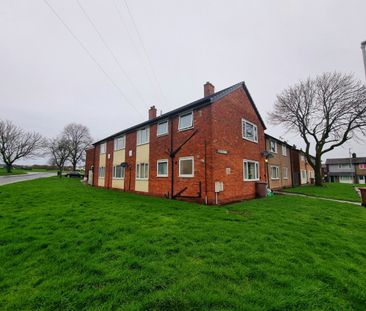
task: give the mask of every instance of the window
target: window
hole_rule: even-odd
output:
[[[105,154],[106,152],[106,143],[102,143],[100,146],[100,154]]]
[[[166,121],[159,122],[157,126],[157,136],[160,136],[168,134],[168,120],[164,120]]]
[[[244,160],[244,181],[248,181],[259,180],[259,163],[255,161]]]
[[[279,179],[279,167],[275,166],[271,166],[271,179]]]
[[[179,159],[179,177],[194,177],[194,158],[192,157],[184,157]]]
[[[366,164],[359,164],[359,168],[362,169],[366,169]]]
[[[190,113],[187,113],[180,115],[179,119],[179,123],[178,128],[180,130],[188,129],[193,127],[193,112],[188,112]]]
[[[136,166],[136,179],[144,180],[148,179],[149,164],[147,163],[137,163]]]
[[[258,142],[258,138],[257,127],[256,125],[244,119],[242,119],[242,136],[243,138],[254,142]]]
[[[302,175],[302,179],[307,179],[307,171],[305,170],[303,170],[301,171]]]
[[[283,167],[283,179],[288,179],[288,168],[287,167]]]
[[[149,130],[148,126],[137,131],[137,145],[140,145],[149,143]]]
[[[305,161],[305,159],[304,155],[301,155],[300,158],[301,161]]]
[[[287,156],[287,149],[286,145],[282,145],[282,154],[283,156]]]
[[[105,167],[99,167],[99,178],[104,178],[105,176]]]
[[[123,137],[118,137],[114,139],[114,149],[115,151],[120,150],[125,148],[125,136],[121,136]]]
[[[123,179],[125,176],[125,168],[120,165],[115,165],[117,166],[113,166],[112,171],[112,177],[115,179]]]
[[[270,140],[270,151],[274,153],[277,153],[277,145],[275,141],[274,140]]]
[[[158,160],[157,163],[157,176],[160,177],[168,177],[168,160]]]
[[[344,164],[338,164],[338,168],[343,169],[351,168],[351,164],[350,163],[346,163]]]

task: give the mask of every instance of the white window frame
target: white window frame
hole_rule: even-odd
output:
[[[270,149],[270,152],[275,153],[277,154],[278,150],[277,148],[277,144],[275,140],[270,140],[270,147],[269,145]],[[274,144],[274,150],[272,150],[272,144]]]
[[[301,170],[301,177],[303,180],[307,180],[308,179],[307,172],[306,170]]]
[[[140,163],[136,163],[136,180],[148,180],[149,178],[149,163],[143,162],[138,162]],[[147,168],[147,172],[146,177],[141,177],[141,166],[144,165],[145,169],[145,173],[146,171],[146,166]]]
[[[114,140],[114,151],[122,150],[125,149],[125,135],[117,137]],[[121,140],[121,146],[118,146],[118,141]]]
[[[157,160],[157,177],[168,177],[169,173],[169,164],[168,159],[159,159],[161,160]],[[159,164],[162,163],[166,163],[167,165],[167,173],[165,174],[159,174]]]
[[[100,165],[98,172],[98,178],[100,178],[104,179],[105,177],[105,167],[101,166]],[[101,174],[101,170],[103,173],[104,174]],[[101,176],[102,175],[104,176]]]
[[[150,131],[148,126],[141,128],[138,130],[137,129],[136,136],[137,136],[136,139],[137,146],[147,144],[149,143]],[[141,142],[141,132],[146,130],[147,133],[146,138],[147,136],[147,140],[143,142]]]
[[[282,145],[282,156],[287,156],[287,149],[286,145]]]
[[[338,164],[338,168],[341,169],[351,169],[352,167],[351,163],[341,163],[343,164]]]
[[[279,180],[280,178],[280,171],[279,166],[271,166],[271,179],[274,180]],[[273,170],[274,168],[277,173],[277,175],[275,178],[273,175]]]
[[[288,167],[283,167],[282,170],[283,177],[282,178],[287,180],[288,178]]]
[[[162,136],[168,135],[169,131],[169,120],[164,120],[157,123],[157,137]],[[159,132],[159,125],[165,123],[167,124],[166,128],[166,132],[160,133]]]
[[[193,112],[194,111],[190,111],[190,112],[183,113],[179,115],[178,130],[180,131],[189,130],[187,129],[192,129],[194,125]],[[191,124],[189,126],[185,127],[181,127],[181,118],[185,116],[188,116],[186,115],[191,115]]]
[[[179,158],[179,177],[189,178],[193,178],[194,176],[195,169],[194,162],[194,158],[193,156],[189,156],[187,157],[183,157]],[[181,174],[181,163],[182,161],[186,161],[187,160],[192,160],[192,174]]]
[[[246,181],[258,181],[259,179],[260,171],[259,162],[257,161],[250,160],[244,159],[243,162],[243,180]],[[253,179],[246,178],[246,163],[254,163],[256,168],[255,173],[255,178]]]
[[[125,167],[123,167],[120,165],[114,165],[112,168],[112,179],[118,179],[116,180],[124,179],[125,177]],[[121,169],[122,177],[116,177],[117,168],[118,166],[122,168]]]
[[[258,143],[258,129],[257,125],[243,118],[242,119],[242,138],[249,141],[253,142]],[[246,132],[246,124],[253,126],[254,134],[253,132],[254,136],[253,139],[249,138],[245,136]]]
[[[100,145],[100,154],[106,154],[106,142],[105,142],[101,144]]]

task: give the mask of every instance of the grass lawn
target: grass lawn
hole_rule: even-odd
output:
[[[17,175],[22,174],[26,174],[28,171],[20,169],[12,169],[12,172],[10,173],[7,172],[5,168],[0,168],[0,176]]]
[[[361,198],[354,189],[355,186],[366,186],[364,185],[357,185],[337,183],[324,183],[322,187],[318,187],[314,185],[306,185],[299,187],[293,188],[283,189],[283,191],[294,193],[298,193],[320,197],[330,198],[335,199],[352,201],[357,202],[361,202]]]
[[[279,196],[218,207],[207,206],[142,196],[84,186],[78,180],[50,178],[0,186],[0,310],[40,309],[45,310],[107,310],[112,309],[135,310],[318,310],[364,310],[366,303],[366,210],[357,206],[306,198]]]

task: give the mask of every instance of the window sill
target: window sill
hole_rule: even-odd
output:
[[[121,148],[119,149],[115,149],[114,152],[125,150],[127,148]]]
[[[252,140],[247,138],[243,136],[242,138],[247,141],[254,143],[258,143],[258,140]]]
[[[137,181],[148,181],[148,178],[136,178]]]
[[[149,144],[149,142],[145,142],[145,143],[136,144],[136,146],[140,146],[144,145]]]
[[[281,178],[272,178],[271,176],[271,180],[279,180]]]
[[[195,128],[192,126],[190,127],[189,127],[181,129],[178,128],[178,132],[182,132],[190,130]]]
[[[248,182],[252,182],[259,181],[259,177],[258,179],[244,179],[244,181]]]
[[[115,177],[112,177],[112,180],[124,180],[124,177],[119,178]]]
[[[194,175],[180,175],[177,177],[184,178],[194,178]]]
[[[161,134],[159,134],[155,135],[158,137],[162,137],[170,135],[169,134],[169,132]]]
[[[166,178],[169,176],[167,175],[157,175],[157,177],[162,178]]]

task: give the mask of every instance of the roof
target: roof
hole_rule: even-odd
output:
[[[292,148],[294,147],[292,146],[285,141],[275,137],[266,133],[265,132],[265,137],[268,138],[273,139],[271,140],[275,140],[280,143],[287,146],[287,147]]]
[[[325,163],[328,165],[335,164],[346,164],[350,163],[350,159],[352,164],[361,164],[366,163],[366,157],[357,157],[355,158],[339,158],[327,159]]]
[[[255,111],[262,125],[266,130],[266,127],[262,118],[244,82],[240,82],[210,95],[197,100],[166,113],[159,116],[153,119],[149,120],[143,122],[123,130],[116,133],[98,141],[92,144],[95,145],[105,141],[112,138],[119,136],[150,124],[153,124],[161,120],[165,119],[169,117],[175,116],[185,111],[199,108],[204,106],[209,105],[220,99],[224,97],[230,93],[240,88],[242,88],[247,95],[249,100]]]

